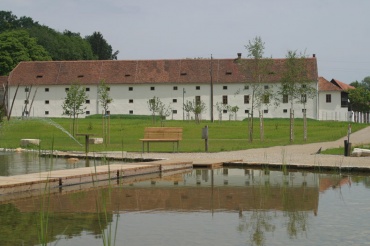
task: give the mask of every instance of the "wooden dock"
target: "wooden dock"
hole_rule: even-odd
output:
[[[3,194],[8,196],[15,193],[39,191],[48,188],[54,189],[57,188],[65,190],[68,187],[74,187],[71,189],[79,189],[80,185],[90,186],[94,185],[98,182],[102,182],[112,180],[120,180],[144,175],[157,174],[162,175],[166,173],[172,173],[178,171],[188,171],[194,168],[221,168],[224,163],[238,162],[242,161],[240,160],[213,159],[192,161],[175,159],[176,160],[155,160],[151,159],[147,161],[140,159],[138,162],[104,165],[100,166],[86,167],[64,170],[59,170],[14,176],[0,177],[0,198]],[[83,159],[87,157],[83,154],[67,153],[62,154],[58,153],[58,158],[74,158]],[[88,156],[88,158],[104,158],[104,156]],[[120,158],[111,156],[110,159],[115,160],[123,160]]]

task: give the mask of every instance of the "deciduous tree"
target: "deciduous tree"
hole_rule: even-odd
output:
[[[76,120],[80,114],[84,114],[84,109],[85,111],[86,107],[83,107],[88,96],[86,95],[85,88],[76,83],[77,84],[72,84],[70,88],[66,91],[66,96],[65,98],[62,106],[63,110],[63,115],[67,115],[72,118],[72,134],[74,137],[75,133],[75,130]]]

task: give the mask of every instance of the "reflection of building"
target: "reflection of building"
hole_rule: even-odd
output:
[[[259,170],[233,169],[219,169],[215,170],[195,170],[191,173],[171,180],[155,180],[123,185],[123,188],[113,188],[112,193],[112,200],[108,207],[109,210],[134,211],[157,210],[180,211],[196,211],[203,210],[207,211],[228,210],[232,211],[260,209],[289,211],[294,210],[316,212],[318,207],[319,187],[317,176],[311,173],[292,172],[287,175],[274,171],[267,172]],[[56,199],[51,199],[51,210],[61,212],[85,212],[92,213],[96,212],[96,189],[72,194],[56,194]],[[37,202],[18,201],[14,203],[23,211],[33,211],[39,207]],[[73,199],[78,196],[78,200]]]

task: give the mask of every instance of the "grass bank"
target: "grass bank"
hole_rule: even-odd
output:
[[[201,137],[202,128],[208,125],[209,129],[209,152],[215,152],[267,147],[279,145],[289,145],[289,119],[265,119],[265,141],[260,141],[258,118],[254,123],[254,139],[252,143],[248,141],[248,126],[246,121],[230,121],[216,122],[204,121],[198,124],[192,121],[184,121],[166,120],[163,125],[170,127],[183,127],[183,139],[180,143],[179,152],[204,152],[204,141]],[[41,149],[50,149],[52,145],[55,150],[69,151],[73,150],[84,151],[84,137],[80,136],[75,137],[77,141],[73,140],[68,134],[72,130],[71,119],[62,118],[42,119],[35,119],[31,118],[26,120],[14,119],[1,123],[0,134],[0,148],[20,148],[20,139],[29,138],[41,139]],[[111,117],[110,122],[110,144],[90,145],[90,151],[118,151],[141,152],[142,146],[139,139],[143,137],[145,127],[152,126],[162,126],[158,119],[154,124],[150,117],[133,118],[123,117]],[[296,119],[294,128],[295,136],[294,144],[333,141],[347,135],[348,122],[321,121],[308,120],[308,140],[304,143],[303,136],[303,119]],[[99,117],[78,119],[76,132],[93,134],[97,137],[103,137],[103,120]],[[172,152],[172,143],[153,143],[150,151],[161,152]],[[352,132],[362,129],[368,125],[352,123]]]

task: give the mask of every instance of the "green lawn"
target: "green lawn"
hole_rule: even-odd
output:
[[[169,120],[165,121],[164,126],[183,127],[183,139],[180,143],[179,152],[200,152],[204,151],[204,140],[201,138],[202,128],[208,125],[209,129],[209,151],[214,152],[266,147],[280,145],[289,145],[289,119],[265,119],[265,140],[261,143],[259,133],[259,123],[257,118],[254,123],[255,129],[254,139],[252,143],[248,140],[247,121],[230,121],[216,122],[204,121],[198,124],[192,121],[177,121]],[[83,145],[81,146],[63,131],[71,132],[72,124],[72,120],[64,118],[53,118],[51,119],[29,119],[25,120],[15,119],[1,123],[0,134],[0,147],[5,148],[15,148],[20,147],[20,139],[27,138],[36,138],[41,139],[41,149],[68,150],[84,151],[84,137],[79,136],[75,138]],[[110,120],[110,144],[96,145],[90,145],[90,151],[141,151],[142,147],[141,142],[138,140],[143,137],[145,127],[152,126],[161,126],[158,120],[154,125],[150,117],[133,118],[112,116]],[[308,120],[308,138],[307,143],[337,140],[347,134],[348,122],[340,122]],[[77,133],[84,133],[95,134],[96,137],[103,137],[102,119],[99,117],[92,117],[78,120]],[[294,144],[303,144],[303,123],[302,119],[296,119],[294,128],[295,134],[295,139]],[[168,152],[172,151],[172,143],[153,143],[151,146],[151,151],[160,152]],[[368,125],[352,123],[352,131],[354,132],[367,126]]]

